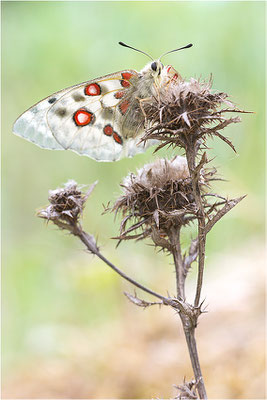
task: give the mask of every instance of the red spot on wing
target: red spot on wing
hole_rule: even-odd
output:
[[[123,141],[121,136],[115,132],[113,132],[113,138],[115,141],[116,142],[121,145],[123,144]]]
[[[103,130],[104,134],[108,136],[112,136],[113,132],[113,129],[111,125],[109,124],[105,126]]]
[[[84,90],[85,94],[85,95],[92,96],[97,96],[101,94],[101,88],[99,84],[95,83],[90,83],[92,84],[87,85]]]
[[[94,114],[84,108],[78,110],[74,113],[73,117],[75,124],[79,126],[85,126],[94,122],[95,116],[94,118]]]
[[[134,75],[128,72],[124,72],[126,73],[122,73],[122,75],[123,79],[130,80],[130,78]]]
[[[126,100],[122,101],[119,105],[119,108],[122,114],[124,115],[127,111],[129,107],[130,103]]]
[[[109,124],[105,126],[103,130],[104,134],[108,136],[112,136],[115,142],[121,145],[123,144],[123,140],[121,136],[116,132],[114,131],[112,126]]]
[[[127,73],[123,73],[121,74],[123,79],[121,81],[121,85],[124,87],[128,87],[130,86],[130,82],[129,81],[133,75],[133,74],[126,72]]]
[[[114,95],[114,96],[116,99],[120,99],[124,96],[125,92],[123,91],[117,91]]]
[[[170,64],[167,68],[167,73],[169,74],[170,72],[170,75],[171,79],[177,80],[179,75],[178,76],[178,72],[177,74],[174,69]],[[172,73],[173,75],[172,77],[171,75]]]
[[[124,87],[130,87],[130,83],[129,82],[125,80],[121,80],[121,85]]]

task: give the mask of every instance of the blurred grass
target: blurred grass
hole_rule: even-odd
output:
[[[36,353],[36,347],[29,345],[28,338],[38,325],[68,324],[96,330],[102,325],[120,324],[122,307],[125,301],[121,293],[127,286],[95,259],[83,255],[82,246],[73,239],[46,226],[34,216],[35,209],[46,203],[47,192],[71,178],[80,183],[99,182],[85,212],[84,223],[89,232],[97,235],[106,255],[122,266],[126,266],[132,275],[162,292],[162,276],[169,291],[174,290],[171,260],[155,253],[152,247],[128,242],[115,251],[115,243],[108,239],[117,234],[118,222],[114,222],[112,214],[101,216],[102,204],[114,199],[120,192],[119,183],[124,176],[152,159],[153,149],[132,159],[124,159],[116,163],[99,163],[71,152],[48,152],[11,134],[13,123],[16,117],[36,102],[62,88],[125,68],[141,69],[147,61],[144,56],[118,46],[117,42],[122,40],[157,57],[164,52],[191,42],[195,45],[192,49],[169,55],[163,61],[174,66],[185,77],[208,77],[212,72],[215,89],[226,91],[241,108],[256,112],[242,117],[242,123],[231,127],[226,133],[233,141],[238,151],[237,156],[220,141],[210,142],[210,157],[216,155],[215,164],[228,181],[216,187],[231,197],[248,194],[247,198],[215,227],[208,240],[208,255],[229,252],[235,247],[246,247],[251,241],[262,242],[264,227],[264,109],[265,103],[264,12],[265,4],[261,2],[20,2],[2,2],[2,140],[3,268],[3,314],[4,320],[3,343],[4,373],[8,376],[21,362],[26,364]],[[159,155],[173,155],[172,151],[161,151]]]

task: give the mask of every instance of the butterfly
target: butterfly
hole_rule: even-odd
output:
[[[155,141],[147,141],[145,145],[139,141],[144,131],[144,115],[141,104],[142,100],[156,96],[159,89],[170,82],[179,82],[181,76],[171,65],[163,66],[160,60],[162,56],[155,60],[144,52],[120,42],[118,43],[123,46],[145,54],[152,60],[139,72],[129,69],[106,75],[59,91],[39,102],[22,114],[14,123],[13,132],[43,148],[55,150],[65,150],[69,149],[81,155],[88,156],[98,161],[115,161],[125,157],[131,157],[138,153],[145,151],[147,147],[154,145]],[[188,45],[171,51],[166,54],[185,48],[191,47],[192,43]]]

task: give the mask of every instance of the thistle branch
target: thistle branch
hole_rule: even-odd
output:
[[[112,269],[124,279],[143,291],[148,293],[160,299],[165,302],[168,302],[168,298],[165,297],[150,289],[146,287],[127,275],[126,273],[121,270],[112,263],[105,257],[101,254],[99,250],[94,246],[92,242],[91,235],[82,230],[83,229],[79,226],[77,225],[73,227],[72,233],[80,239],[85,245],[90,252],[94,254],[99,258],[107,265]]]
[[[105,257],[102,254],[99,250],[94,237],[83,230],[79,221],[83,211],[86,202],[89,196],[92,192],[97,183],[97,182],[90,186],[86,193],[83,193],[75,181],[68,181],[63,187],[50,192],[49,200],[51,204],[45,208],[38,211],[37,216],[47,221],[51,221],[60,228],[68,231],[82,241],[90,253],[94,254],[123,278],[128,281],[136,287],[162,300],[163,304],[168,304],[169,300],[168,298],[159,294],[136,281],[118,268]]]

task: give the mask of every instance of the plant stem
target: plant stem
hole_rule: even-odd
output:
[[[198,264],[198,272],[197,285],[195,298],[194,302],[194,306],[197,307],[199,306],[200,299],[202,286],[203,282],[204,267],[205,257],[205,246],[206,242],[205,227],[205,221],[203,225],[203,218],[199,216],[198,223],[198,231],[199,243]]]
[[[182,316],[181,315],[181,319],[183,323],[183,327],[189,352],[192,366],[193,369],[196,382],[196,385],[200,399],[207,399],[207,396],[203,378],[200,365],[195,337],[195,328],[191,327],[189,330],[186,326],[186,324],[183,320]]]
[[[198,216],[198,272],[196,292],[194,303],[195,308],[199,306],[200,299],[203,280],[204,269],[205,255],[206,234],[205,225],[205,213],[201,197],[201,194],[199,184],[199,173],[196,173],[196,157],[195,146],[194,145],[187,147],[186,153],[187,161],[190,174],[192,180],[193,190]]]
[[[131,278],[118,268],[102,255],[96,247],[97,246],[93,245],[90,237],[85,231],[84,232],[80,226],[75,225],[73,228],[72,232],[74,235],[79,237],[80,239],[85,245],[90,252],[94,254],[98,257],[111,268],[122,277],[140,289],[160,299],[165,303],[166,303],[166,305],[169,300],[168,298],[157,293],[139,283],[133,279]]]
[[[190,318],[180,309],[179,313],[182,323],[190,356],[192,366],[196,382],[196,385],[200,398],[205,400],[207,397],[203,379],[200,366],[194,334],[195,330],[194,318]],[[80,226],[76,225],[72,228],[72,233],[80,238],[80,240],[84,243],[88,250],[97,256],[122,277],[140,289],[162,300],[164,304],[170,304],[169,299],[147,288],[128,276],[114,265],[101,254],[96,247],[91,238]],[[184,299],[185,295],[185,279],[184,268],[180,244],[180,228],[172,231],[171,240],[173,244],[173,254],[176,273],[177,293],[177,297]]]
[[[207,399],[207,396],[203,378],[200,366],[195,337],[195,329],[197,322],[197,316],[194,312],[194,308],[191,306],[190,310],[192,315],[188,315],[181,307],[179,314],[182,323],[185,336],[190,357],[192,367],[194,375],[196,381],[196,385],[200,399]],[[172,244],[173,250],[172,252],[174,261],[176,274],[177,292],[177,298],[182,297],[185,301],[185,280],[186,276],[182,256],[180,244],[180,227],[172,231],[170,239]]]
[[[176,275],[176,281],[177,297],[180,298],[185,299],[185,276],[183,263],[182,258],[180,243],[180,233],[181,227],[176,227],[178,228],[173,229],[171,234],[171,238],[170,238],[173,250],[172,252],[174,260],[175,269]]]

